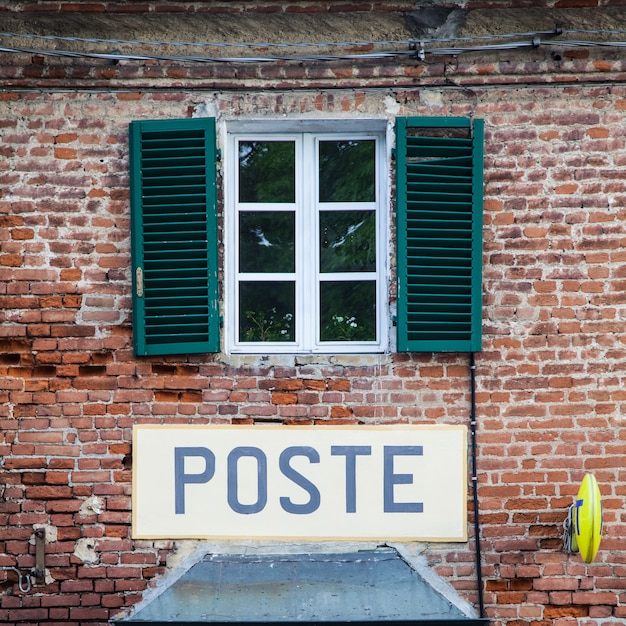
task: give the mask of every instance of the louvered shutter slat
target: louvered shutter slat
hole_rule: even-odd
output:
[[[472,128],[469,120],[458,118],[400,118],[397,124],[397,175],[398,287],[398,350],[403,351],[479,351],[481,342],[481,297],[482,179],[482,120],[475,121]]]
[[[217,284],[217,233],[215,179],[215,128],[213,119],[133,122],[131,126],[131,188],[134,268],[141,271],[141,286],[135,271],[134,298],[134,341],[137,354],[177,354],[218,351],[219,347],[219,328]]]

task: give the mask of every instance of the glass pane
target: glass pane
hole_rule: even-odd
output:
[[[239,202],[268,203],[293,203],[295,199],[295,143],[291,141],[240,141],[239,146]]]
[[[239,272],[295,272],[295,213],[291,211],[281,212],[255,212],[248,211],[239,213]]]
[[[376,220],[374,211],[321,211],[319,215],[320,227],[320,272],[341,272],[376,271]]]
[[[239,286],[239,341],[248,342],[295,342],[295,283],[291,281],[269,282],[241,282]]]
[[[321,318],[321,324],[320,335],[321,341],[376,341],[376,281],[343,282],[320,282]]]
[[[319,202],[375,202],[375,140],[360,140],[354,141],[345,140],[341,141],[319,141]]]

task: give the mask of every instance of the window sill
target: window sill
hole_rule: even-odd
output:
[[[269,367],[338,366],[355,367],[379,366],[391,363],[391,355],[386,353],[353,354],[244,354],[220,354],[219,359],[220,363],[236,368],[257,367],[263,366]]]

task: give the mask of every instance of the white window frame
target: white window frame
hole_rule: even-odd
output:
[[[225,130],[224,155],[224,270],[225,274],[224,313],[224,348],[227,353],[238,354],[344,354],[385,352],[388,342],[389,316],[389,270],[388,266],[389,244],[388,218],[389,204],[388,181],[389,157],[386,146],[386,121],[372,120],[359,123],[354,120],[316,121],[308,122],[304,121],[252,121],[227,123]],[[238,209],[238,140],[296,140],[296,308],[296,342],[238,342]],[[341,210],[356,210],[375,207],[376,217],[377,249],[376,292],[376,342],[318,342],[315,338],[319,324],[320,307],[319,296],[319,221],[317,143],[320,139],[372,139],[376,139],[376,199],[374,203],[350,203]],[[304,237],[310,240],[315,250],[313,257],[302,243]],[[294,205],[272,205],[272,210],[288,209]],[[305,309],[314,302],[314,315]],[[268,210],[268,205],[257,205],[258,210]],[[354,273],[353,278],[365,278],[364,274]],[[313,170],[314,176],[306,175]]]

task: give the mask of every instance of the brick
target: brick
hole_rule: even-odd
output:
[[[569,618],[584,617],[588,616],[588,608],[585,606],[577,606],[573,605],[571,606],[545,606],[543,610],[543,618],[548,619]]]
[[[613,606],[619,603],[618,602],[615,592],[595,591],[584,592],[580,591],[573,594],[573,600],[575,604],[598,605],[606,605]]]
[[[536,579],[533,583],[533,588],[538,590],[547,591],[557,590],[561,591],[565,590],[572,591],[577,591],[579,587],[578,581],[574,579],[556,578],[545,578],[543,579]]]
[[[9,620],[15,623],[25,623],[29,621],[36,622],[40,620],[47,620],[48,616],[48,610],[44,608],[38,609],[19,609],[9,610],[8,614]]]
[[[68,486],[35,486],[27,488],[26,493],[26,497],[32,499],[40,499],[44,500],[57,499],[65,499],[71,496],[71,488]]]
[[[61,499],[48,502],[46,506],[46,510],[51,513],[62,513],[75,512],[79,510],[82,502],[78,500],[72,500]]]
[[[85,621],[89,620],[94,621],[100,620],[101,621],[107,621],[110,612],[105,608],[91,607],[93,608],[70,607],[70,619],[79,621],[81,620]]]
[[[294,404],[298,403],[298,395],[294,393],[272,393],[271,400],[272,404]]]

